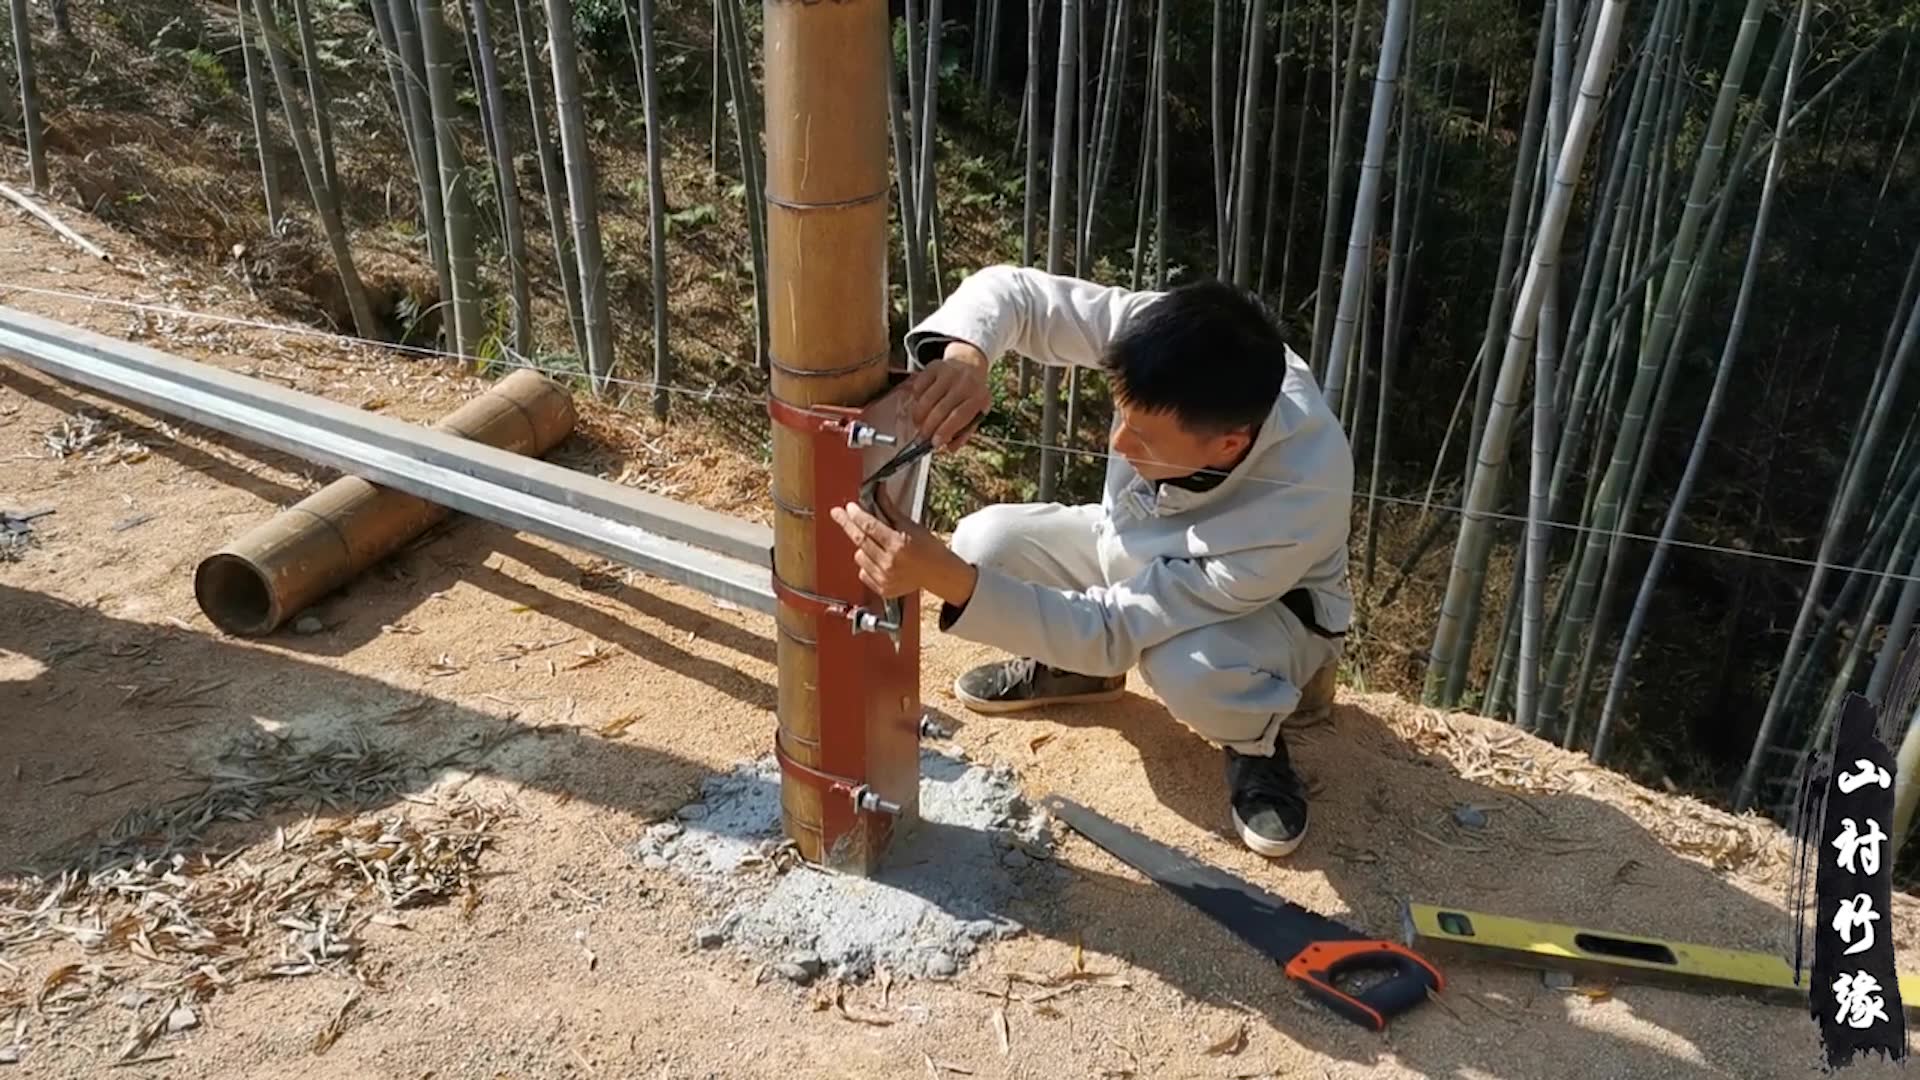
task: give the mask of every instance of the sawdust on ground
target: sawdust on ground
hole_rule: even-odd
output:
[[[637,866],[626,849],[713,776],[770,748],[777,680],[770,620],[471,519],[446,524],[315,609],[321,633],[236,641],[212,629],[191,598],[195,561],[330,479],[326,472],[0,364],[0,508],[49,508],[20,560],[0,565],[0,1052],[45,1076],[731,1077],[1804,1076],[1818,1072],[1815,1030],[1804,1009],[1638,986],[1547,988],[1536,973],[1454,964],[1441,1000],[1373,1036],[1298,998],[1275,965],[1088,844],[1068,837],[1058,856],[1073,878],[1022,915],[1026,936],[986,947],[956,979],[794,988],[739,953],[696,946],[706,898],[670,875]],[[1268,864],[1229,839],[1218,754],[1174,722],[1138,682],[1122,703],[1005,720],[966,715],[945,688],[988,651],[939,637],[928,621],[923,696],[971,757],[1014,765],[1032,797],[1061,792],[1316,909],[1392,937],[1402,901],[1426,901],[1742,948],[1783,949],[1789,844],[1772,825],[1641,788],[1495,722],[1432,712],[1386,696],[1344,694],[1332,720],[1291,737],[1316,794],[1312,837],[1290,861]],[[16,294],[0,301],[417,421],[443,416],[481,385],[445,368],[290,338]],[[730,512],[762,517],[762,466],[690,435],[588,408],[590,426],[554,459]],[[124,256],[121,269],[95,263],[10,214],[0,214],[0,281],[249,314],[243,291],[139,254],[88,221],[74,226]],[[188,855],[93,881],[13,873],[91,843],[121,822],[123,840],[175,836]],[[1904,895],[1886,928],[1911,955],[1920,919]],[[1454,824],[1463,804],[1487,815],[1479,830]]]

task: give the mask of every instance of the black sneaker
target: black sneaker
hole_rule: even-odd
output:
[[[955,695],[973,711],[992,714],[1016,712],[1051,704],[1071,704],[1117,700],[1124,695],[1125,676],[1102,678],[1068,672],[1028,659],[1015,659],[977,667],[961,676],[954,684]]]
[[[1307,788],[1291,765],[1284,741],[1278,741],[1272,757],[1245,756],[1226,748],[1226,767],[1233,821],[1242,841],[1256,853],[1269,857],[1287,856],[1304,840],[1308,822]]]

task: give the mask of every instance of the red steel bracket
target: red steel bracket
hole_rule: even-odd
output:
[[[911,424],[898,394],[888,393],[863,408],[797,407],[769,397],[771,420],[808,437],[812,444],[815,589],[802,591],[783,576],[776,554],[772,581],[789,627],[808,627],[817,654],[820,733],[809,764],[798,759],[784,720],[774,741],[785,781],[818,790],[822,808],[820,862],[832,867],[870,873],[896,833],[909,825],[918,814],[920,709],[920,608],[917,594],[888,603],[861,582],[852,543],[828,513],[831,508],[861,501],[862,486],[912,440]],[[911,508],[916,469],[904,467],[882,485],[898,508]]]

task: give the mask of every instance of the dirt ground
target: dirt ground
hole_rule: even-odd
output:
[[[1301,999],[1273,963],[1084,841],[1065,838],[1057,885],[1012,906],[1027,934],[986,948],[955,979],[799,988],[768,974],[765,959],[696,946],[711,898],[629,858],[628,846],[692,795],[700,779],[771,750],[777,680],[771,620],[472,519],[451,521],[315,608],[319,632],[234,640],[211,627],[191,594],[196,561],[331,479],[327,472],[0,364],[0,509],[48,509],[19,561],[0,563],[0,1054],[25,1076],[680,1077],[1793,1077],[1820,1071],[1816,1029],[1803,1008],[1631,985],[1551,987],[1537,973],[1455,963],[1442,996],[1374,1036]],[[964,713],[946,687],[989,652],[939,635],[928,619],[923,698],[971,757],[1014,765],[1032,798],[1060,792],[1314,908],[1390,937],[1409,899],[1755,950],[1785,948],[1789,840],[1771,824],[1640,788],[1498,723],[1423,709],[1386,696],[1344,694],[1332,720],[1290,737],[1316,793],[1312,837],[1291,860],[1269,864],[1230,839],[1218,753],[1176,723],[1138,682],[1123,703],[1000,720]],[[117,255],[106,267],[8,211],[0,214],[0,302],[417,421],[445,415],[481,384],[428,360],[398,360],[323,342],[10,291],[16,284],[256,318],[241,283],[165,264],[85,220],[73,224]],[[589,425],[553,458],[730,512],[760,516],[765,474],[751,457],[583,405]],[[58,876],[129,815],[122,834],[197,835],[179,860],[119,886]],[[412,863],[426,902],[386,905],[410,834],[439,854]],[[1888,929],[1907,955],[1920,947],[1916,904],[1901,896]],[[1008,975],[1076,971],[1113,976],[1043,990]],[[353,898],[344,925],[326,915],[336,889]],[[1485,813],[1482,829],[1455,823],[1463,805]]]

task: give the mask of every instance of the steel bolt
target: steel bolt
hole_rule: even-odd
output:
[[[856,798],[856,804],[860,810],[867,812],[881,812],[897,817],[901,812],[901,807],[896,803],[881,798],[871,790],[863,786],[858,792]]]
[[[895,436],[880,432],[870,425],[856,421],[849,425],[848,443],[851,448],[864,448],[876,445],[889,446],[897,445],[898,440]]]

